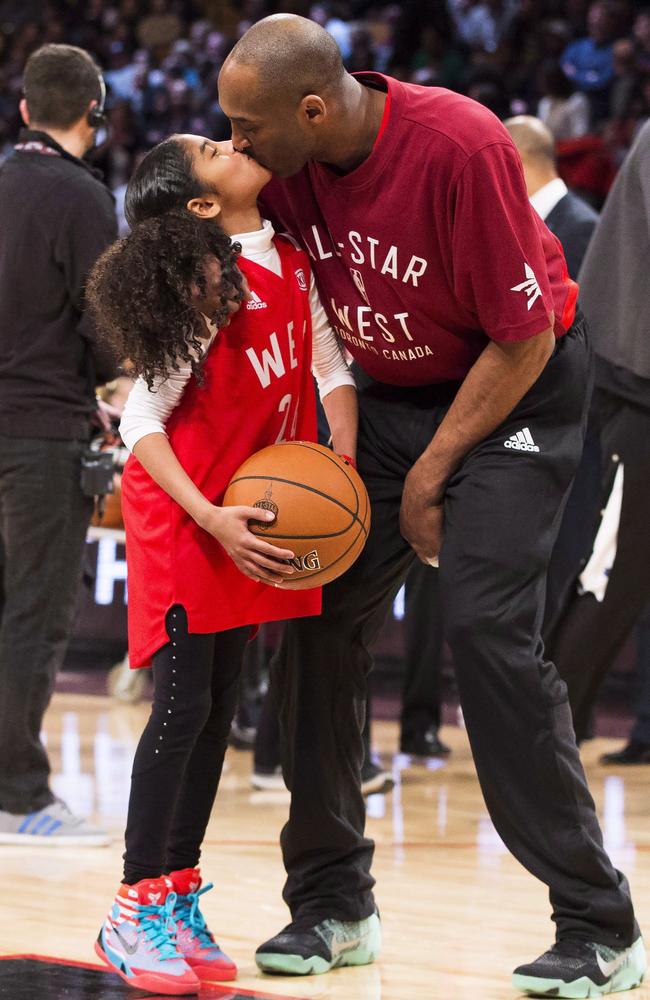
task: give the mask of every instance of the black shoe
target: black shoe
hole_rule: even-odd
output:
[[[534,962],[518,967],[513,973],[513,986],[520,991],[530,994],[563,998],[581,998],[594,997],[635,988],[642,982],[647,965],[646,953],[642,939],[639,935],[633,945],[627,948],[617,949],[596,943],[573,940],[560,940]]]
[[[604,765],[627,765],[650,764],[650,745],[636,740],[631,740],[626,746],[619,751],[606,754],[601,756],[600,763]]]
[[[255,744],[257,729],[251,726],[242,726],[237,721],[233,721],[228,738],[228,744],[238,750],[248,751],[253,749]]]
[[[336,967],[371,964],[377,958],[381,944],[381,928],[378,913],[360,921],[345,922],[334,919],[324,919],[315,925],[303,920],[290,923],[281,932],[256,949],[255,961],[262,972],[286,975],[300,975],[323,974]]]
[[[402,736],[400,743],[400,752],[406,754],[423,757],[446,756],[450,754],[450,748],[439,739],[437,727],[432,725],[425,730],[416,733],[410,736]]]
[[[366,758],[362,767],[361,774],[361,789],[364,797],[373,794],[385,793],[391,790],[394,786],[394,780],[392,776],[389,772],[385,771],[371,760]]]
[[[257,790],[272,791],[287,791],[283,776],[282,767],[279,765],[275,767],[264,767],[260,765],[255,765],[250,780],[252,787]]]

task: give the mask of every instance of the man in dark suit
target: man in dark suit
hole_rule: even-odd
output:
[[[521,156],[529,198],[533,207],[562,244],[570,276],[575,280],[598,219],[598,215],[589,204],[569,190],[556,171],[555,141],[551,132],[538,118],[522,115],[508,119],[504,122]]]

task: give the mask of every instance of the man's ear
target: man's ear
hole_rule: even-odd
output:
[[[215,196],[209,195],[203,196],[191,199],[187,204],[187,210],[201,218],[205,219],[210,218],[216,219],[221,213],[221,205]]]
[[[322,123],[327,115],[325,103],[318,95],[311,94],[305,96],[300,103],[300,113],[307,121],[311,125]]]
[[[19,110],[23,121],[26,127],[30,127],[30,118],[26,100],[25,98],[22,98],[19,104]]]

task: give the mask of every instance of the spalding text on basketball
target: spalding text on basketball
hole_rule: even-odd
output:
[[[302,556],[297,556],[286,561],[291,566],[298,572],[311,571],[320,569],[321,567],[318,551],[314,549]]]

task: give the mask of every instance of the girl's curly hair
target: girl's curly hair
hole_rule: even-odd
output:
[[[210,258],[218,260],[221,268],[221,307],[211,318],[219,328],[228,316],[227,300],[241,301],[244,296],[242,277],[235,264],[240,250],[214,221],[198,218],[185,208],[175,208],[157,216],[146,217],[137,223],[129,234],[109,247],[98,260],[91,272],[86,287],[86,296],[100,334],[107,339],[120,358],[130,358],[135,373],[144,377],[150,389],[156,376],[166,377],[173,370],[178,370],[180,362],[189,363],[200,383],[202,355],[200,337],[205,335],[204,323],[196,307],[197,292],[202,299],[207,295],[206,264]]]

